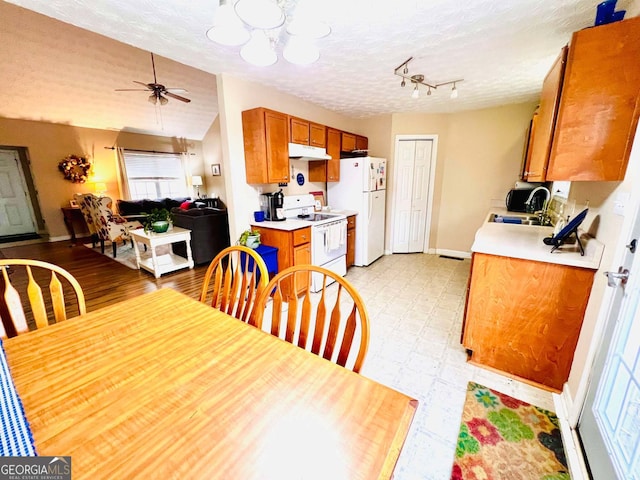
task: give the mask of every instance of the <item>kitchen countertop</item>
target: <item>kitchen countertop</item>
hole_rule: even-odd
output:
[[[602,243],[588,236],[583,232],[579,230],[586,255],[581,256],[577,242],[572,244],[566,244],[551,253],[552,246],[543,244],[543,238],[551,236],[554,229],[550,226],[536,226],[489,222],[490,214],[510,215],[505,209],[492,209],[477,232],[471,250],[476,253],[481,253],[528,260],[593,269],[598,269],[600,264],[604,248]]]
[[[287,231],[291,231],[311,226],[311,222],[304,220],[300,220],[292,218],[288,218],[284,221],[269,221],[257,222],[253,221],[249,224],[253,227],[259,227],[275,229]],[[313,213],[341,214],[346,216],[357,215],[357,211],[349,210],[337,210],[333,209],[329,211],[315,212]]]

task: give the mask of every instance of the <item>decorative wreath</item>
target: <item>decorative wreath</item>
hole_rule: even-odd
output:
[[[85,157],[74,155],[69,155],[58,164],[58,168],[63,174],[65,179],[69,180],[74,183],[85,183],[88,178],[88,174],[91,167],[89,160]]]

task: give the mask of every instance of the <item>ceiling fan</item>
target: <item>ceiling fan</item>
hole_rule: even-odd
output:
[[[182,93],[187,92],[185,89],[179,88],[166,88],[164,85],[157,83],[154,58],[153,53],[151,53],[151,57],[154,79],[154,83],[145,83],[137,81],[132,81],[135,83],[144,86],[146,89],[116,89],[116,91],[150,91],[151,93],[148,99],[149,103],[164,105],[168,103],[168,97],[187,103],[192,101],[173,92],[178,92]]]

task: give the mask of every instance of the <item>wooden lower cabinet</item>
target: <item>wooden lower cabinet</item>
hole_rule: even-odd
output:
[[[596,270],[483,254],[474,252],[462,336],[462,344],[469,352],[469,359],[472,363],[498,370],[505,373],[549,390],[560,391],[568,378],[586,307]]]
[[[356,216],[352,215],[347,217],[347,241],[346,264],[347,268],[355,264],[355,252],[356,230],[355,231],[356,223]]]
[[[281,271],[291,266],[307,264],[311,264],[311,228],[307,227],[291,231],[263,227],[255,225],[251,225],[253,229],[260,231],[261,236],[260,240],[262,244],[272,246],[278,248],[278,271]],[[298,286],[297,293],[300,294],[307,289]],[[307,282],[297,281],[299,286]]]

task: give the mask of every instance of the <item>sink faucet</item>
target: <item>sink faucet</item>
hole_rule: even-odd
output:
[[[526,207],[530,207],[534,197],[536,193],[540,190],[544,190],[546,194],[545,202],[543,204],[543,209],[544,211],[544,207],[549,201],[551,196],[551,192],[546,187],[540,186],[532,190],[532,191],[529,196],[525,202]]]

